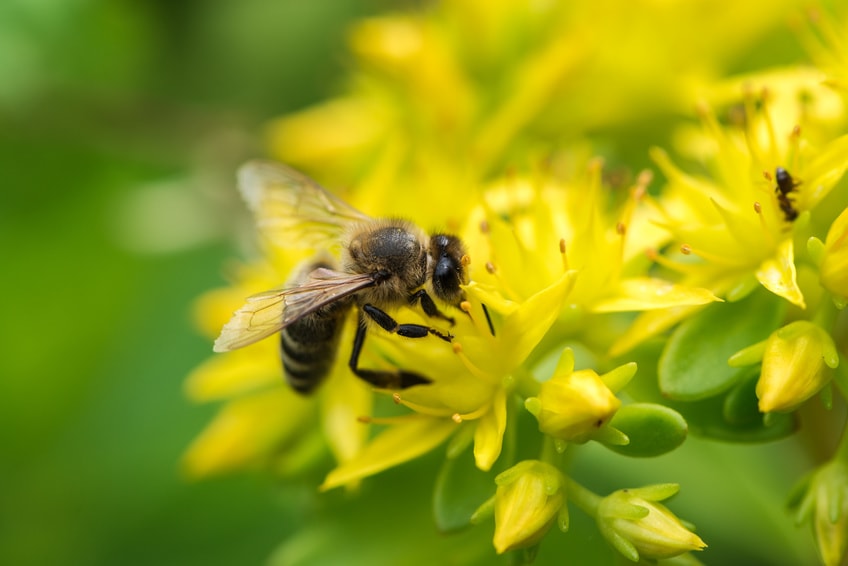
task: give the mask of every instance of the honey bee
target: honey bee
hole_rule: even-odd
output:
[[[265,161],[252,161],[243,166],[238,173],[240,191],[256,217],[258,227],[271,242],[285,247],[302,246],[325,250],[340,246],[340,261],[326,251],[309,261],[282,287],[251,296],[224,327],[213,348],[217,352],[230,351],[253,343],[279,332],[282,363],[286,379],[293,389],[304,394],[312,391],[329,372],[335,359],[344,319],[353,307],[358,311],[358,322],[348,366],[355,375],[378,388],[399,389],[430,383],[429,379],[415,372],[362,369],[358,365],[368,327],[375,325],[385,331],[409,338],[435,337],[450,342],[453,336],[430,326],[397,321],[384,310],[403,305],[420,306],[426,316],[454,325],[455,319],[439,310],[432,296],[449,306],[458,308],[465,295],[460,287],[468,281],[466,269],[469,262],[464,245],[458,237],[442,233],[428,235],[413,223],[398,219],[376,219],[358,211],[306,176],[284,165]]]
[[[775,193],[777,197],[779,206],[784,215],[785,220],[789,222],[794,221],[797,217],[799,213],[794,206],[793,199],[789,196],[791,192],[796,192],[796,187],[802,183],[794,180],[790,174],[782,167],[777,167],[775,171],[775,176],[777,184],[775,188]]]

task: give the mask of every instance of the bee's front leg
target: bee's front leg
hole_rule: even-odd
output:
[[[409,295],[409,301],[411,305],[415,305],[416,302],[420,303],[422,308],[426,315],[432,318],[440,318],[448,322],[452,327],[455,323],[455,319],[446,315],[439,310],[430,296],[425,289],[421,289]]]
[[[379,388],[386,389],[403,389],[417,385],[425,385],[431,383],[431,380],[416,373],[403,370],[392,371],[363,369],[358,367],[359,359],[364,343],[367,329],[362,313],[360,319],[355,336],[349,364],[351,371],[359,378]]]

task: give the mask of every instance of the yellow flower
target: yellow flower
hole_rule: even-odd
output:
[[[269,466],[284,475],[305,467],[319,455],[323,446],[328,445],[339,461],[345,461],[357,454],[369,434],[367,425],[351,426],[358,416],[371,412],[371,394],[365,386],[351,375],[341,356],[322,390],[315,396],[306,398],[293,392],[283,379],[278,340],[268,339],[246,348],[216,355],[197,367],[188,377],[185,387],[190,398],[197,402],[226,401],[221,410],[189,448],[184,458],[185,471],[194,476],[204,476],[245,468]],[[216,336],[225,322],[250,294],[278,286],[282,277],[277,273],[293,265],[291,258],[276,261],[277,270],[268,265],[242,267],[235,272],[236,285],[206,293],[196,302],[195,311],[198,325],[210,338]],[[352,340],[351,328],[346,328],[343,340]]]
[[[569,350],[563,355],[553,376],[542,384],[538,396],[526,399],[525,407],[538,419],[540,431],[557,439],[581,443],[587,441],[611,420],[621,403],[604,379],[592,370],[573,371],[573,357]],[[635,364],[631,364],[623,370],[631,376],[635,371]],[[624,381],[630,380],[628,375]]]
[[[493,542],[496,551],[501,554],[507,551],[534,545],[542,539],[560,513],[565,503],[564,488],[561,473],[553,466],[537,460],[525,460],[498,475],[495,480],[497,486],[494,505],[495,527]]]
[[[848,297],[848,209],[845,209],[831,225],[824,244],[824,251],[820,267],[821,284],[832,293],[843,298]]]
[[[684,526],[678,518],[667,508],[658,502],[674,495],[678,490],[677,484],[664,484],[635,489],[625,489],[614,492],[603,499],[598,510],[597,521],[602,534],[626,557],[635,562],[641,559],[656,560],[671,558],[689,551],[701,550],[707,546],[700,538]]]
[[[653,255],[661,265],[681,274],[681,283],[695,287],[703,287],[730,300],[741,299],[758,284],[799,308],[806,308],[805,298],[799,285],[796,265],[795,232],[808,224],[806,212],[815,210],[843,175],[848,164],[848,136],[825,140],[808,139],[800,127],[778,132],[772,119],[772,103],[768,90],[758,95],[746,89],[744,99],[744,120],[739,128],[722,126],[712,112],[702,106],[701,115],[706,132],[699,144],[688,143],[697,150],[697,157],[705,161],[711,175],[707,177],[692,176],[676,166],[666,152],[654,148],[651,155],[666,177],[667,185],[661,196],[650,204],[655,207],[656,221],[668,230],[675,244],[667,255]],[[665,330],[693,312],[695,307],[643,313],[611,349],[618,355],[634,346],[636,339]]]
[[[792,410],[817,392],[830,381],[831,375],[824,367],[836,368],[839,361],[838,354],[832,339],[828,333],[815,324],[807,321],[796,321],[772,333],[767,340],[744,349],[730,358],[729,363],[735,366],[747,365],[762,358],[762,369],[756,388],[760,411],[764,413]]]

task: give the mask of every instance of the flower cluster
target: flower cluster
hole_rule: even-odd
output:
[[[345,95],[273,122],[267,131],[271,155],[312,173],[328,186],[350,187],[337,195],[370,217],[404,217],[420,227],[457,236],[463,243],[461,301],[432,307],[418,298],[403,306],[376,304],[387,318],[428,335],[400,337],[388,323],[369,323],[364,335],[354,313],[366,308],[356,288],[339,294],[351,311],[339,319],[339,351],[318,391],[307,397],[294,392],[281,379],[279,344],[273,338],[211,358],[188,378],[188,393],[198,401],[225,400],[222,410],[186,453],[188,472],[200,476],[249,467],[269,469],[282,477],[322,475],[321,489],[354,488],[374,475],[432,454],[445,456],[435,493],[436,525],[447,532],[494,518],[492,551],[536,557],[553,524],[570,531],[570,505],[584,512],[613,549],[630,560],[689,560],[707,544],[661,502],[678,492],[677,483],[620,490],[629,478],[622,472],[608,496],[598,495],[576,463],[603,449],[613,458],[647,458],[672,453],[692,434],[726,442],[766,442],[793,434],[803,414],[844,403],[848,390],[844,359],[845,306],[848,301],[848,120],[846,92],[837,88],[846,61],[833,28],[848,17],[818,10],[796,33],[830,81],[823,83],[813,66],[757,70],[743,76],[726,76],[737,48],[767,34],[788,34],[783,23],[801,7],[760,10],[752,18],[719,9],[704,19],[703,2],[661,7],[645,1],[616,7],[620,19],[609,22],[606,2],[532,3],[465,0],[435,4],[424,12],[367,19],[353,27],[349,40],[356,64]],[[250,295],[281,286],[305,259],[346,254],[344,237],[329,253],[305,234],[303,239],[264,239],[265,260],[234,270],[232,287],[211,292],[198,301],[198,324],[212,338]],[[811,520],[824,563],[837,565],[847,551],[845,533],[848,438],[798,489],[799,520]],[[370,373],[414,372],[423,378],[406,387],[379,387],[357,378],[348,362],[352,347]],[[619,165],[631,135],[659,172]],[[306,230],[322,221],[314,209],[299,205],[287,209]],[[255,208],[260,235],[272,223],[292,221]],[[643,121],[647,117],[666,131],[662,148]],[[409,293],[436,295],[433,279]],[[588,34],[584,21],[600,22]],[[628,29],[654,30],[634,36]]]

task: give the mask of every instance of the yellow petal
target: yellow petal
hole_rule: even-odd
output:
[[[490,410],[478,421],[474,437],[474,452],[475,462],[478,468],[484,471],[489,471],[501,453],[503,437],[505,431],[507,418],[506,403],[506,392],[501,387],[494,396]]]
[[[228,398],[271,385],[283,383],[283,372],[275,341],[266,341],[245,349],[219,354],[206,360],[191,372],[186,381],[185,388],[187,395],[194,401],[200,402]]]
[[[347,365],[342,363],[338,365],[322,389],[321,395],[322,423],[328,443],[338,462],[345,462],[354,458],[366,443],[370,427],[359,422],[358,417],[372,413],[373,394],[364,383],[351,375]]]
[[[796,270],[794,262],[793,242],[791,238],[781,243],[777,248],[775,256],[762,262],[759,268],[756,272],[756,276],[762,285],[775,294],[782,297],[801,308],[806,308],[804,298],[796,280]]]
[[[708,290],[701,288],[696,288],[674,284],[657,278],[634,278],[621,281],[616,296],[600,301],[590,309],[595,312],[612,312],[639,311],[657,309],[679,306],[700,305],[721,300]]]
[[[517,367],[529,355],[559,316],[562,304],[574,284],[577,271],[567,271],[555,283],[532,296],[515,311],[505,318],[501,342],[510,345],[507,353],[509,359],[502,359],[506,366],[510,368]]]
[[[184,467],[191,476],[203,476],[249,466],[265,459],[269,453],[297,440],[302,436],[304,428],[310,426],[311,415],[314,410],[314,401],[298,395],[286,387],[279,387],[254,395],[242,397],[226,405],[189,448],[184,458]]]
[[[457,424],[449,419],[441,419],[418,415],[412,415],[384,431],[362,450],[355,458],[342,464],[328,474],[320,489],[327,490],[354,482],[420,456],[431,450],[446,440],[448,436],[456,430]]]

